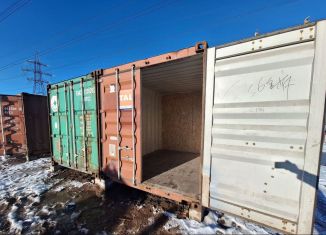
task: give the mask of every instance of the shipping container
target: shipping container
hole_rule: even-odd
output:
[[[0,136],[1,134],[0,143],[0,155],[23,155],[27,157],[27,160],[31,155],[50,154],[48,121],[47,98],[44,96],[27,94],[26,92],[19,95],[0,95]]]
[[[137,188],[179,201],[200,202],[201,155],[202,125],[202,104],[205,51],[207,47],[206,41],[197,44],[193,47],[104,70],[97,73],[97,78],[99,90],[99,106],[101,125],[102,146],[101,150],[102,168],[102,173],[111,179]]]
[[[310,234],[312,230],[322,142],[326,84],[326,45],[326,21],[320,21],[207,49],[206,42],[198,43],[193,47],[106,69],[95,71],[90,75],[49,86],[49,97],[53,159],[55,163],[131,186],[144,191],[191,205],[189,217],[200,218],[203,207],[219,210],[262,224],[286,233]]]
[[[326,83],[326,71],[323,67],[326,63],[326,20],[315,24],[309,24],[212,48],[206,50],[206,43],[199,43],[194,47],[99,71],[93,75],[97,77],[99,89],[99,106],[101,125],[101,140],[102,172],[112,180],[158,195],[178,201],[191,203],[191,213],[193,217],[200,215],[201,206],[227,212],[266,225],[286,233],[303,233],[308,234],[312,231],[321,146]]]
[[[50,120],[50,129],[52,152],[52,158],[54,163],[83,172],[94,175],[98,178],[99,170],[98,136],[96,92],[95,80],[89,75],[53,84],[48,86],[48,96]]]

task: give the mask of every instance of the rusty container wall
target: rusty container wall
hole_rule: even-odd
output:
[[[179,201],[185,200],[192,201],[191,197],[187,198],[180,194],[156,188],[147,187],[143,183],[143,167],[142,132],[142,92],[142,69],[152,66],[159,65],[165,63],[170,63],[202,53],[208,44],[204,43],[193,47],[174,52],[168,53],[142,60],[103,70],[101,75],[97,78],[99,94],[99,110],[101,130],[101,147],[102,173],[111,179],[152,193]]]
[[[50,152],[49,133],[48,113],[47,98],[46,96],[28,94],[26,93],[22,93],[23,105],[25,120],[26,135],[28,152],[29,155],[47,154]]]
[[[0,95],[0,105],[1,109],[0,114],[0,131],[1,135],[0,138],[0,155],[27,155],[27,145],[25,131],[25,121],[24,114],[22,97],[18,95]]]

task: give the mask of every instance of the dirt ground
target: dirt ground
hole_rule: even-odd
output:
[[[48,178],[47,183],[53,185],[50,190],[41,195],[41,200],[33,202],[32,198],[20,198],[17,213],[17,217],[23,219],[30,212],[26,210],[25,206],[29,204],[35,209],[42,223],[36,225],[30,224],[25,219],[23,226],[22,234],[150,234],[174,234],[178,233],[177,228],[167,229],[162,228],[169,219],[162,213],[165,211],[172,212],[178,215],[178,217],[185,217],[187,209],[184,205],[180,205],[175,203],[117,183],[113,183],[106,192],[101,191],[95,184],[91,183],[92,179],[88,175],[68,169],[61,169]],[[10,223],[7,218],[13,205],[17,203],[17,198],[10,198],[7,205],[2,204],[0,207],[0,234],[10,234]],[[68,181],[80,182],[82,186],[78,187],[64,186]],[[23,160],[18,159],[9,161],[9,164],[20,164]]]
[[[208,210],[202,222],[187,219],[188,207],[184,205],[159,197],[113,182],[105,193],[93,183],[90,176],[77,171],[62,168],[55,172],[51,172],[51,159],[46,157],[27,162],[22,158],[0,156],[0,235],[5,234],[93,234],[98,235],[121,234],[258,234],[275,235],[280,234],[270,229],[217,211]],[[324,224],[323,218],[319,224]],[[323,210],[319,214],[324,215]]]

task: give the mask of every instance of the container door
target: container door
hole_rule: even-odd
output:
[[[103,77],[99,79],[100,95],[100,106],[102,133],[102,150],[103,172],[112,179],[133,185],[137,183],[141,182],[141,171],[137,169],[140,164],[141,149],[140,128],[140,71],[131,66],[130,69],[122,71],[117,70],[113,73],[105,69]]]
[[[3,95],[1,98],[1,116],[2,116],[0,124],[1,126],[1,133],[2,149],[1,154],[6,155],[18,155],[23,154],[23,155],[27,154],[27,148],[25,132],[25,121],[23,107],[22,98],[19,96],[10,96]]]
[[[325,41],[325,23],[314,26],[279,34],[221,48],[210,48],[208,52],[206,93],[203,182],[202,201],[205,206],[243,217],[288,233],[311,234],[319,166],[326,83],[325,57],[326,51],[321,46]]]
[[[77,78],[70,81],[51,86],[49,93],[51,124],[52,150],[54,161],[64,166],[69,167],[84,172],[92,174],[98,174],[99,169],[98,152],[97,127],[97,110],[96,99],[95,80],[90,76]]]
[[[2,96],[0,96],[0,156],[4,156],[6,155],[5,146],[5,140],[4,127],[4,123],[3,125],[4,120],[2,104]]]
[[[25,120],[26,138],[28,147],[29,155],[47,154],[50,152],[49,139],[49,133],[48,114],[47,97],[45,96],[28,94],[26,93],[22,93],[23,103],[25,116]]]

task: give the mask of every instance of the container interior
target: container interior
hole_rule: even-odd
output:
[[[200,172],[201,159],[200,154],[201,150],[202,102],[203,74],[203,67],[202,54],[145,68],[141,70],[142,90],[142,127],[143,183],[171,189],[180,193],[197,198],[199,196]]]

